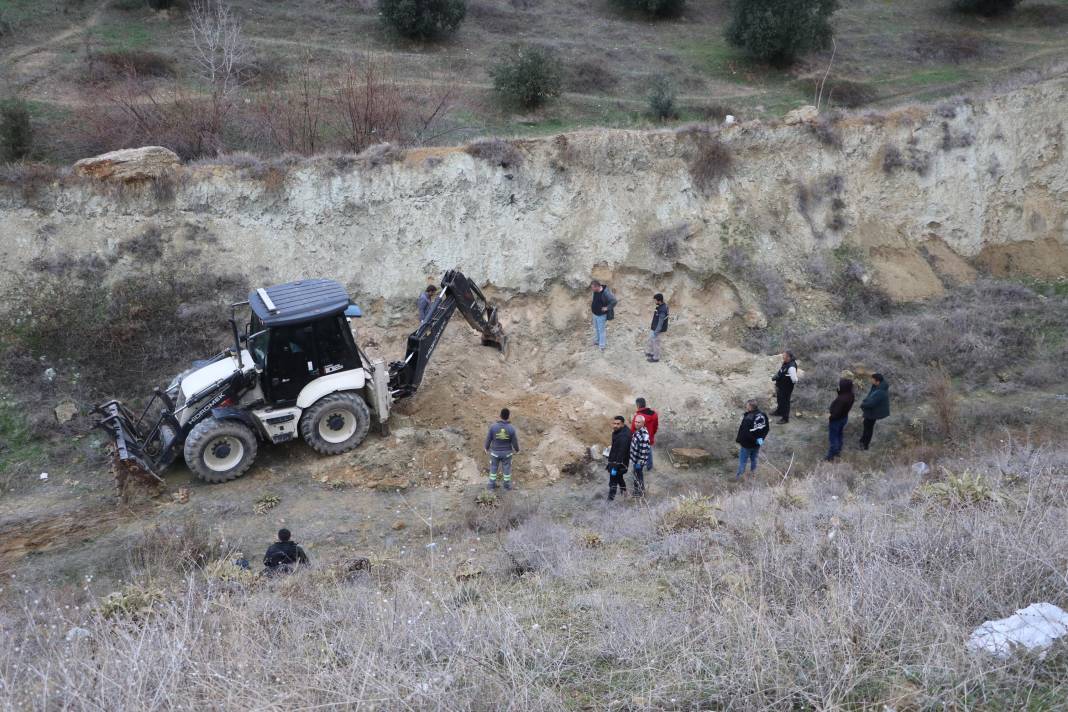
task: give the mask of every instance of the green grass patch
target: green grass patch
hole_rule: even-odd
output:
[[[115,22],[101,25],[94,30],[96,36],[107,51],[119,51],[141,49],[149,46],[155,43],[156,39],[148,27],[136,21],[129,21],[125,22]]]
[[[909,86],[920,87],[934,85],[955,84],[969,80],[971,76],[967,71],[954,67],[944,67],[917,71],[901,79],[900,83]]]
[[[44,456],[44,446],[40,441],[33,438],[31,430],[25,418],[15,405],[6,401],[0,401],[0,472],[6,471],[20,463],[40,461]]]
[[[767,66],[754,63],[743,54],[731,46],[721,37],[714,37],[709,39],[687,40],[675,45],[679,52],[691,62],[695,68],[710,76],[741,84],[751,84],[772,81],[788,81],[789,77],[784,73]]]

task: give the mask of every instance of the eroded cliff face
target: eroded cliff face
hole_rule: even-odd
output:
[[[998,272],[1024,271],[1048,278],[1068,273],[1068,160],[1065,155],[1068,79],[1031,86],[983,100],[793,125],[745,122],[719,130],[587,131],[514,143],[522,162],[480,159],[461,149],[411,150],[397,161],[376,165],[345,159],[320,159],[270,167],[203,165],[182,167],[172,179],[117,187],[88,180],[60,179],[32,192],[10,183],[0,194],[0,255],[6,268],[17,271],[97,257],[111,262],[116,276],[160,255],[178,255],[183,267],[236,271],[264,283],[309,276],[334,276],[365,297],[405,298],[455,265],[507,294],[537,294],[553,284],[579,288],[590,276],[653,275],[703,288],[718,281],[745,282],[724,259],[731,244],[801,285],[805,261],[817,251],[852,244],[868,254],[876,283],[898,299],[937,295],[945,283],[969,279],[974,265]]]

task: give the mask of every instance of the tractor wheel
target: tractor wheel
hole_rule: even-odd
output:
[[[231,420],[219,420],[209,417],[194,427],[187,437],[184,447],[184,458],[189,468],[201,479],[209,483],[220,483],[238,478],[246,472],[256,457],[258,445],[256,435],[242,422]]]
[[[361,397],[352,393],[339,392],[324,396],[303,412],[300,423],[301,436],[317,452],[328,455],[335,455],[350,451],[361,443],[367,435],[370,423],[370,414],[367,406]]]

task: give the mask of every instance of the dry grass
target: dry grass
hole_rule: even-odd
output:
[[[989,477],[989,486],[1018,504],[991,508],[935,507],[910,501],[918,482],[905,468],[867,477],[846,497],[843,465],[814,474],[793,485],[805,508],[777,508],[775,490],[753,489],[723,498],[720,527],[662,531],[657,526],[679,503],[637,507],[621,517],[618,510],[582,507],[561,524],[538,514],[501,536],[505,556],[494,537],[449,538],[454,551],[420,549],[389,566],[373,566],[342,578],[315,570],[271,581],[212,573],[173,577],[159,589],[135,580],[103,609],[99,602],[65,600],[37,592],[9,594],[0,641],[0,708],[147,709],[164,699],[178,709],[219,709],[402,706],[415,709],[717,709],[756,710],[803,709],[1053,709],[1068,695],[1068,654],[1061,646],[1042,659],[1023,656],[1007,663],[969,654],[963,642],[978,624],[1040,600],[1068,606],[1066,583],[1068,506],[1063,470],[1065,449],[1027,448],[1022,478]],[[1021,458],[1023,451],[1011,446],[959,465],[986,472]]]

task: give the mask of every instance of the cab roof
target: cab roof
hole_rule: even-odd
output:
[[[249,305],[263,325],[268,327],[288,325],[316,320],[324,317],[343,313],[350,304],[350,298],[344,287],[334,280],[318,279],[307,279],[255,290],[249,293]]]

